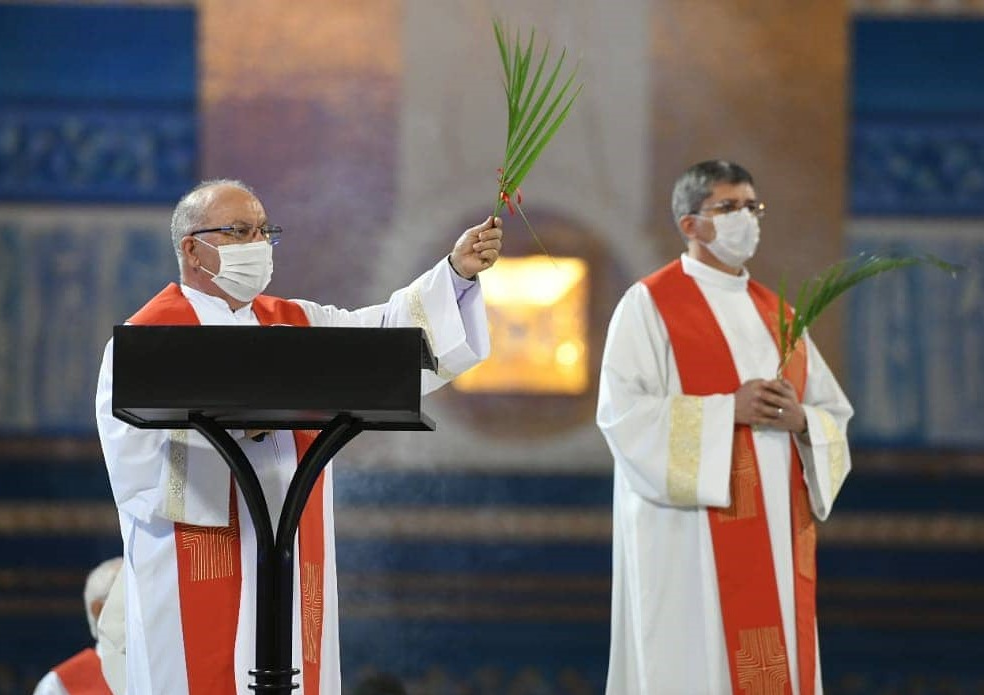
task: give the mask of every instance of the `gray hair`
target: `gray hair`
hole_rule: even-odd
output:
[[[92,636],[97,638],[97,618],[92,612],[92,605],[95,600],[105,603],[111,588],[122,566],[123,557],[115,557],[101,563],[88,574],[85,584],[83,595],[86,615]]]
[[[754,184],[751,174],[738,164],[724,160],[708,160],[696,164],[687,169],[677,180],[673,188],[671,205],[674,219],[677,223],[683,216],[695,213],[700,209],[701,205],[712,193],[713,186],[720,183],[735,184],[743,183]]]
[[[202,181],[182,197],[177,204],[172,214],[170,229],[173,247],[180,266],[182,256],[180,246],[181,240],[197,227],[201,226],[207,205],[211,200],[210,192],[214,187],[227,186],[238,188],[255,197],[255,193],[251,187],[238,179],[225,179],[219,178]]]

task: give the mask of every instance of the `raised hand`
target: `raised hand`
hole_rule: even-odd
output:
[[[498,217],[489,217],[484,223],[467,229],[459,238],[455,244],[450,256],[451,265],[458,274],[465,278],[472,279],[480,272],[492,266],[498,260],[502,246],[502,219]]]

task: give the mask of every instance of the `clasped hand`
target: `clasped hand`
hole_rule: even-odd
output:
[[[743,383],[735,393],[735,423],[763,427],[768,427],[798,433],[806,432],[807,426],[805,413],[792,385],[784,379],[769,380],[761,379],[754,379]]]

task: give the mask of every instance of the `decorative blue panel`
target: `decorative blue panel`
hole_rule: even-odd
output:
[[[193,103],[195,98],[195,33],[196,11],[192,6],[141,6],[134,4],[31,3],[21,4],[3,3],[0,7],[0,72],[0,96],[3,100],[92,102]]]
[[[852,113],[850,168],[850,208],[855,215],[961,216],[984,215],[984,74],[979,67],[984,63],[984,21],[964,18],[919,20],[907,18],[857,20],[853,23],[852,50]]]
[[[888,446],[916,446],[978,448],[984,445],[984,307],[984,225],[969,222],[963,228],[942,221],[934,223],[883,223],[877,234],[856,233],[851,242],[852,252],[866,251],[882,254],[931,254],[967,265],[967,270],[955,278],[926,266],[888,273],[855,288],[848,298],[848,354],[850,374],[849,391],[857,413],[850,429],[854,443]]]
[[[176,107],[145,108],[107,107],[100,109],[62,104],[57,107],[0,106],[0,200],[18,200],[101,201],[126,203],[173,202],[194,185],[197,170],[196,147],[196,123],[193,111]]]
[[[912,121],[857,117],[852,128],[850,205],[853,213],[859,215],[955,216],[984,215],[984,113],[972,120],[944,118],[930,120]]]
[[[23,5],[0,4],[0,139],[0,201],[172,202],[196,182],[197,163],[195,45],[195,10],[190,7]]]
[[[984,62],[984,19],[971,17],[925,17],[900,16],[856,19],[852,23],[851,69],[852,85],[851,104],[856,116],[900,115],[940,117],[984,113],[984,94],[981,67]]]
[[[15,212],[7,209],[0,224],[0,384],[0,434],[74,433],[94,431],[94,398],[97,373],[103,349],[114,324],[120,323],[178,274],[168,229],[169,212],[64,210],[54,213],[33,209]]]

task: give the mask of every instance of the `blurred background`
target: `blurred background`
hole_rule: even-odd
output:
[[[98,362],[113,327],[177,275],[168,232],[170,210],[183,192],[205,177],[238,177],[255,187],[273,222],[284,226],[271,293],[352,307],[379,302],[446,253],[461,230],[490,214],[505,137],[505,114],[491,16],[572,50],[585,87],[571,115],[524,185],[524,209],[564,272],[543,272],[521,220],[507,216],[506,258],[486,280],[495,350],[491,361],[424,403],[439,424],[436,434],[366,433],[335,460],[343,679],[347,687],[374,670],[398,674],[413,695],[586,695],[602,692],[607,664],[610,570],[611,459],[593,421],[601,349],[612,308],[630,283],[681,253],[669,210],[671,183],[691,162],[731,158],[750,168],[769,211],[751,274],[775,288],[782,275],[793,285],[847,254],[864,251],[934,254],[968,266],[956,280],[927,270],[891,274],[857,289],[820,319],[813,335],[857,408],[850,432],[855,466],[830,520],[820,527],[819,622],[826,691],[832,695],[984,692],[984,126],[984,3],[980,0],[619,0],[291,0],[140,1],[136,2],[0,2],[0,695],[28,693],[46,670],[90,643],[80,595],[87,570],[121,550],[118,525],[95,431],[93,403]]]

